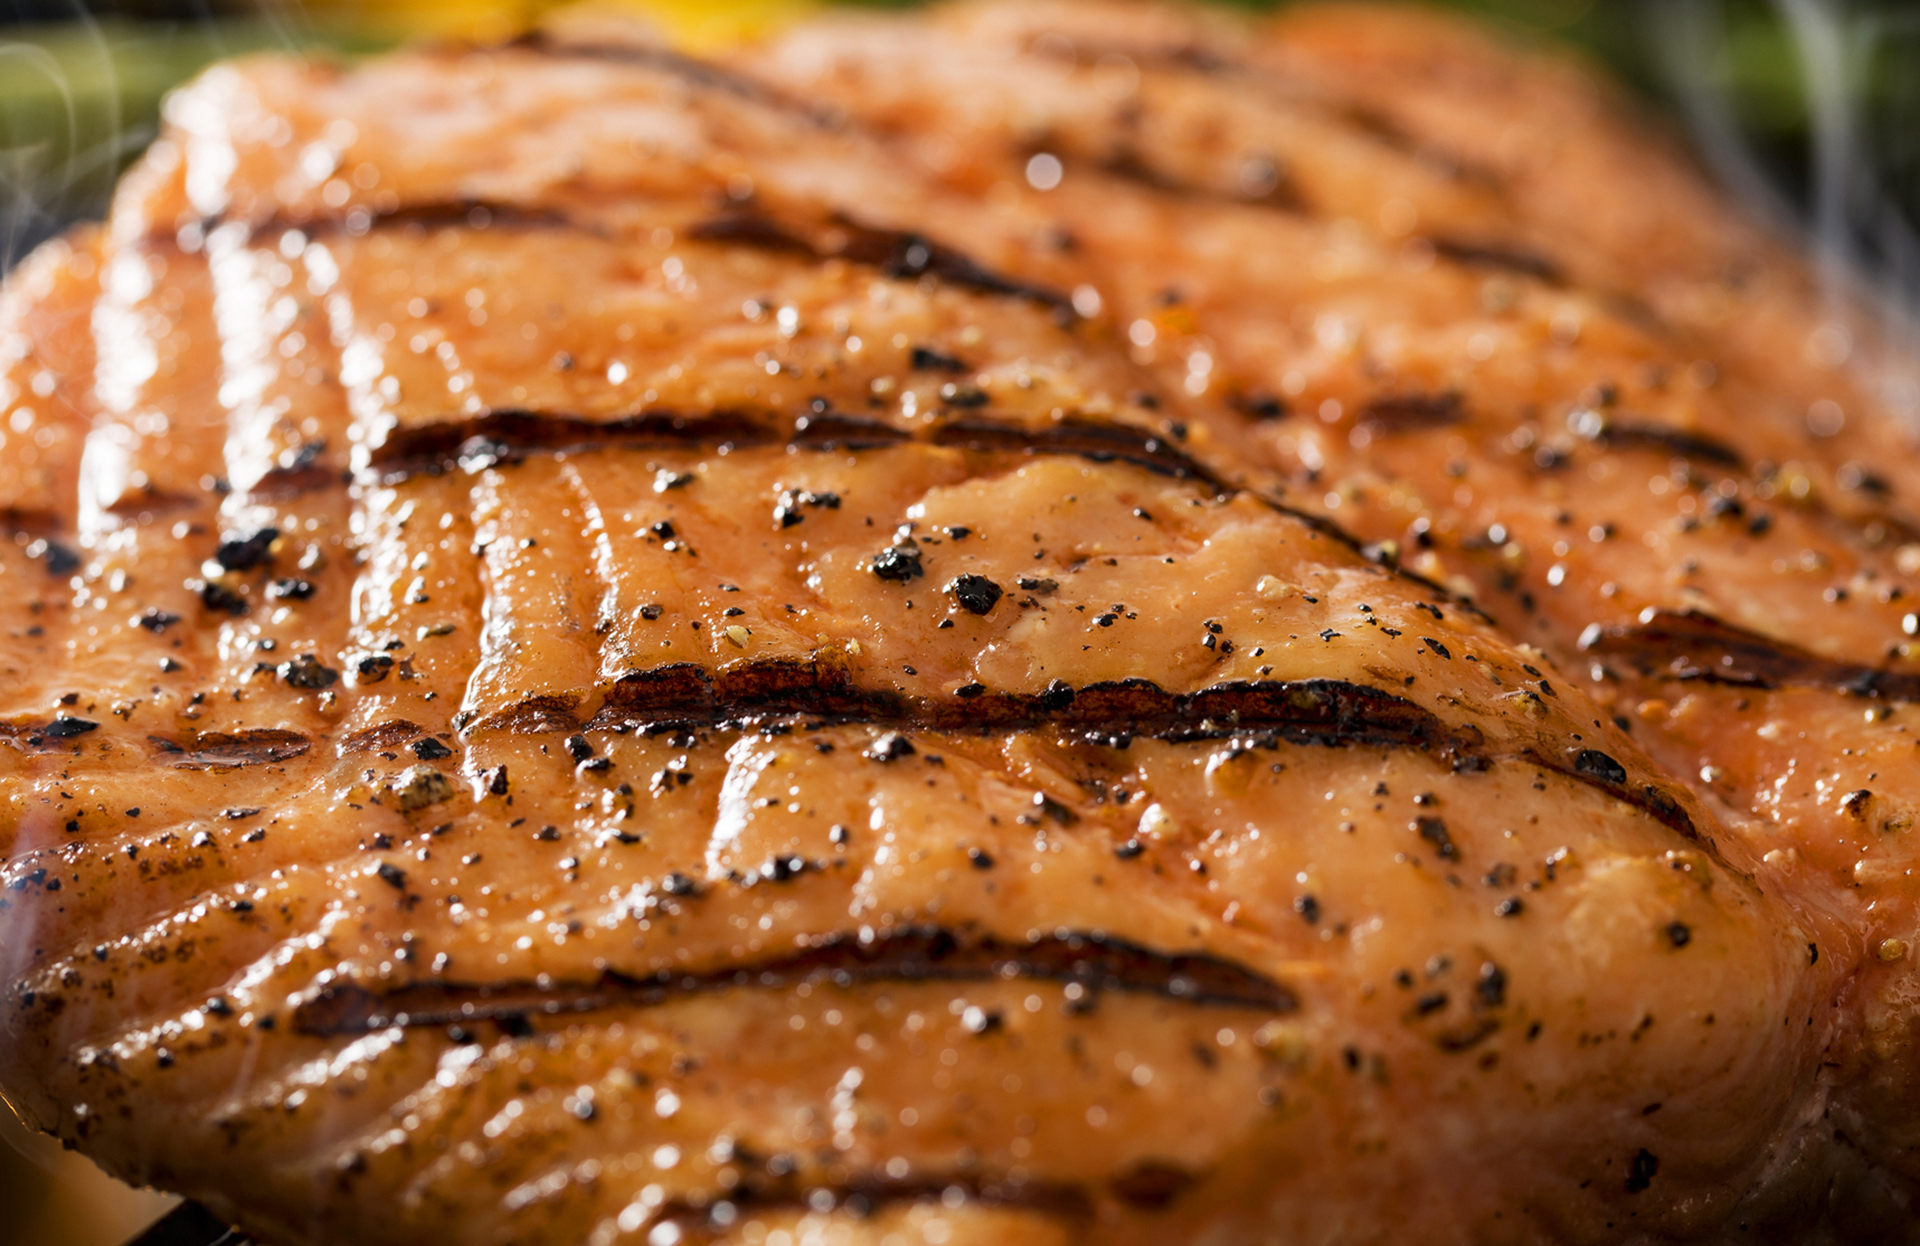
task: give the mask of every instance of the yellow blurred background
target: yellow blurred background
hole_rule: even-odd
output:
[[[345,25],[364,37],[401,39],[426,35],[447,35],[486,41],[508,37],[529,27],[543,14],[568,0],[306,0],[304,8],[322,26]],[[681,47],[692,52],[708,51],[764,32],[817,7],[803,0],[612,0],[612,6],[638,11],[667,31]],[[602,0],[595,7],[610,7]]]

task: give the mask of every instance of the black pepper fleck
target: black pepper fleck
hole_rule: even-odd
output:
[[[1592,749],[1582,749],[1575,758],[1575,770],[1580,774],[1597,778],[1609,784],[1620,785],[1625,783],[1627,776],[1625,769],[1616,759],[1601,751]]]
[[[1625,1185],[1628,1193],[1636,1193],[1646,1190],[1650,1185],[1659,1168],[1659,1158],[1642,1147],[1631,1160]]]
[[[1004,594],[1002,587],[988,577],[975,574],[966,574],[958,577],[947,586],[947,591],[953,594],[958,604],[967,611],[976,615],[985,615],[991,611]]]
[[[1444,820],[1438,817],[1427,816],[1418,818],[1414,826],[1421,838],[1434,845],[1437,855],[1444,860],[1458,860],[1460,855],[1457,847],[1451,839],[1450,834]]]
[[[898,732],[889,732],[880,737],[867,749],[865,754],[868,758],[885,763],[916,753],[914,745],[905,735]]]
[[[921,577],[924,573],[921,563],[921,555],[917,546],[911,543],[902,543],[891,546],[874,556],[872,563],[872,571],[875,576],[883,580],[902,583]]]

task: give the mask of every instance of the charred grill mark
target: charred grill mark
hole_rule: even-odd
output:
[[[610,420],[592,421],[571,415],[499,410],[478,418],[397,429],[372,454],[372,467],[380,483],[395,484],[417,474],[442,474],[455,469],[474,471],[518,460],[531,453],[550,453],[599,445],[753,445],[774,440],[773,416],[720,411],[697,416],[656,410]]]
[[[389,751],[403,746],[430,733],[412,721],[394,720],[369,727],[348,736],[339,746],[343,754]]]
[[[846,413],[830,408],[797,417],[793,423],[794,432],[790,444],[824,450],[871,449],[900,444],[911,439],[911,435],[904,430],[874,418]]]
[[[1454,263],[1468,267],[1491,268],[1520,274],[1554,287],[1567,285],[1566,273],[1556,262],[1537,254],[1519,249],[1434,235],[1428,239],[1436,254]]]
[[[1047,36],[1028,40],[1021,48],[1023,54],[1071,64],[1078,68],[1095,66],[1103,57],[1122,56],[1139,64],[1150,66],[1174,66],[1210,77],[1230,72],[1247,73],[1247,66],[1196,42],[1155,45],[1070,39],[1051,31]]]
[[[1429,710],[1392,694],[1340,680],[1234,682],[1188,694],[1169,693],[1147,680],[1110,681],[1075,689],[1061,683],[1033,695],[968,689],[968,696],[937,700],[859,686],[840,661],[757,661],[714,672],[683,662],[627,676],[612,687],[587,729],[637,730],[650,733],[696,728],[747,728],[781,722],[869,724],[894,730],[963,733],[1055,729],[1120,748],[1136,737],[1181,742],[1237,738],[1268,746],[1412,748],[1439,753],[1461,769],[1482,768],[1503,756],[1487,748],[1477,728],[1451,729]],[[1506,756],[1605,792],[1691,839],[1700,838],[1687,812],[1672,795],[1651,784],[1632,785],[1566,757],[1525,750]],[[526,727],[520,706],[483,719],[483,727],[508,730],[571,730],[574,722]]]
[[[484,719],[479,725],[489,729],[526,734],[576,731],[582,726],[575,712],[583,698],[570,694],[533,697],[519,702]]]
[[[1161,474],[1200,481],[1221,495],[1235,491],[1215,474],[1149,430],[1125,426],[1071,421],[1038,429],[976,416],[949,419],[917,434],[891,425],[827,408],[795,418],[778,412],[718,411],[698,416],[656,410],[607,421],[590,421],[577,416],[502,410],[474,419],[397,430],[373,452],[373,469],[381,483],[396,483],[414,474],[440,474],[457,468],[473,470],[515,460],[529,453],[582,449],[599,444],[646,446],[783,444],[812,449],[855,449],[885,447],[920,439],[934,445],[983,450],[1072,455],[1100,462],[1124,461]]]
[[[360,205],[335,214],[315,215],[310,212],[281,211],[246,222],[250,241],[277,236],[287,229],[298,229],[310,235],[364,234],[376,229],[427,230],[453,228],[486,229],[514,229],[532,232],[565,229],[611,240],[609,231],[556,210],[535,208],[494,200],[474,198],[442,201],[427,201],[376,211]],[[159,232],[146,244],[178,247],[177,237],[171,232]],[[231,218],[213,215],[199,223],[208,233]],[[295,467],[312,467],[309,462]]]
[[[1145,1211],[1162,1211],[1196,1183],[1197,1175],[1179,1166],[1150,1160],[1136,1164],[1109,1181],[1108,1188],[1114,1196],[1127,1205]]]
[[[1717,439],[1647,421],[1586,417],[1589,422],[1577,426],[1575,432],[1586,440],[1613,450],[1646,450],[1732,469],[1744,469],[1744,460],[1737,451]],[[1468,415],[1462,395],[1455,390],[1439,394],[1412,394],[1384,395],[1370,400],[1360,413],[1359,422],[1389,433],[1444,427],[1464,422]]]
[[[694,225],[685,232],[693,240],[745,246],[765,251],[820,258],[813,245],[787,230],[772,218],[761,212],[749,210],[739,210],[725,213]]]
[[[429,229],[452,228],[498,228],[534,231],[568,229],[606,237],[605,231],[579,221],[559,211],[479,199],[466,199],[452,202],[427,202],[404,206],[374,214],[368,227]]]
[[[312,743],[308,738],[292,731],[265,728],[243,730],[235,733],[205,732],[198,734],[190,745],[156,735],[147,737],[158,762],[182,769],[220,769],[279,763],[299,757],[310,750]]]
[[[1589,439],[1613,449],[1644,449],[1733,469],[1745,467],[1742,455],[1724,443],[1708,437],[1643,421],[1624,421],[1608,419],[1587,434]]]
[[[693,85],[798,116],[823,129],[837,129],[843,121],[836,111],[811,104],[738,72],[660,46],[566,40],[544,31],[533,31],[511,41],[504,46],[532,51],[553,58],[579,58],[628,65],[678,78]]]
[[[1794,646],[1734,626],[1702,612],[1656,610],[1643,615],[1640,624],[1607,628],[1596,625],[1581,637],[1581,648],[1591,653],[1624,657],[1643,675],[1764,689],[1791,686],[1824,688],[1858,696],[1908,702],[1920,701],[1920,674],[1888,671],[1865,665],[1825,659]]]
[[[1460,423],[1465,419],[1466,413],[1462,397],[1456,390],[1437,394],[1388,394],[1370,400],[1360,412],[1359,423],[1390,432],[1442,427]]]
[[[1079,319],[1070,299],[1060,292],[999,273],[955,248],[919,233],[873,226],[837,212],[818,228],[784,222],[753,206],[740,206],[688,226],[683,235],[690,240],[747,247],[819,260],[842,259],[874,267],[890,278],[907,279],[930,276],[975,293],[1019,298],[1049,309],[1065,324]],[[565,229],[611,240],[608,230],[567,212],[529,208],[490,200],[471,200],[416,204],[373,214],[353,228],[359,233],[374,228],[510,228],[534,231]],[[255,237],[297,226],[310,232],[343,230],[348,227],[347,215],[315,219],[271,217],[253,226]]]
[[[1179,741],[1263,735],[1305,745],[1445,748],[1456,745],[1446,726],[1426,709],[1379,690],[1336,680],[1224,684],[1193,694],[1168,693],[1146,679],[1104,682],[1073,689],[1062,683],[1033,694],[986,691],[947,700],[933,700],[857,686],[847,668],[835,661],[757,661],[713,672],[685,662],[631,675],[614,685],[589,727],[657,731],[790,720],[868,723],[904,730],[947,732],[999,732],[1052,727],[1114,742],[1139,737]]]
[[[309,466],[301,468],[276,467],[269,470],[244,493],[249,500],[267,503],[286,502],[326,488],[346,486],[351,483],[351,472],[342,467],[326,466]]]
[[[659,1005],[677,997],[742,988],[782,989],[805,983],[845,988],[875,982],[991,981],[1014,977],[1077,984],[1086,990],[1149,994],[1196,1005],[1246,1007],[1287,1014],[1299,1006],[1290,990],[1239,964],[1202,953],[1164,953],[1097,933],[1057,934],[1021,944],[927,925],[866,939],[848,932],[827,933],[793,955],[690,973],[665,972],[639,979],[608,970],[594,982],[546,987],[520,981],[497,986],[428,982],[380,992],[353,985],[322,985],[296,1006],[293,1023],[300,1032],[317,1035],[351,1034],[397,1026],[432,1027],[481,1021],[524,1021],[529,1017]]]
[[[1224,190],[1198,183],[1156,167],[1140,149],[1124,143],[1099,162],[1098,167],[1107,174],[1158,192],[1185,198],[1205,199],[1268,207],[1296,214],[1308,214],[1309,207],[1284,169],[1263,160],[1264,176],[1245,179],[1241,190]]]
[[[960,251],[917,233],[871,226],[838,212],[818,240],[809,240],[758,209],[744,208],[723,213],[688,229],[688,238],[808,255],[821,260],[841,258],[872,266],[893,279],[931,276],[974,292],[1020,298],[1045,306],[1067,321],[1077,318],[1069,298],[1057,291],[1011,278],[986,267]]]
[[[1388,149],[1407,155],[1418,155],[1421,143],[1396,121],[1379,110],[1358,102],[1348,102],[1340,106],[1336,115],[1340,121]]]
[[[1124,461],[1158,473],[1202,482],[1220,496],[1238,491],[1209,469],[1148,431],[1121,425],[1068,421],[1040,430],[1031,430],[1007,423],[971,418],[950,420],[931,429],[930,439],[934,444],[988,450],[997,449],[1072,455],[1098,462]]]

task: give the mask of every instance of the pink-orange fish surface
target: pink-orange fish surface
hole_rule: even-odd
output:
[[[271,1244],[1547,1243],[1905,1240],[1920,1179],[1919,853],[1920,467],[1911,430],[1865,377],[1888,362],[1880,340],[1584,71],[1427,14],[1305,7],[1263,22],[1190,7],[1000,0],[903,15],[831,15],[707,64],[618,19],[570,16],[504,47],[428,47],[346,67],[279,56],[217,67],[171,98],[162,136],[124,180],[107,221],[28,258],[0,294],[0,1089],[30,1118],[128,1180],[184,1192]]]

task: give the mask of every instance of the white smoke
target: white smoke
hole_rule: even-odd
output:
[[[109,7],[100,0],[59,0],[47,21],[12,28],[0,22],[0,276],[37,245],[77,221],[101,219],[118,173],[154,139],[158,121],[150,117],[127,119],[150,108],[158,88],[214,59],[267,48],[294,50],[315,46],[319,33],[299,0],[251,0],[235,15],[215,19],[209,0],[193,0],[193,16],[183,21],[143,23],[97,15]],[[0,0],[0,14],[7,12],[8,0]]]
[[[133,147],[117,122],[121,112],[117,64],[97,22],[76,1],[71,28],[62,35],[99,89],[83,104],[71,86],[72,66],[36,41],[0,38],[0,123],[8,134],[19,136],[37,125],[43,133],[27,141],[0,147],[0,273],[76,214],[96,205],[82,202],[88,182],[109,177]],[[51,134],[47,132],[40,106],[49,96],[58,99],[59,117]],[[90,142],[85,138],[95,119],[86,114],[101,107],[106,137]]]
[[[1889,408],[1910,418],[1920,414],[1920,390],[1908,362],[1920,355],[1920,239],[1914,217],[1920,186],[1906,184],[1920,133],[1920,6],[1857,3],[1849,0],[1766,0],[1787,37],[1806,117],[1805,195],[1791,194],[1759,156],[1754,136],[1746,127],[1727,58],[1737,19],[1754,17],[1751,4],[1742,12],[1729,0],[1645,0],[1642,8],[1655,64],[1712,172],[1746,208],[1807,237],[1824,296],[1837,319],[1862,306],[1877,317],[1888,347],[1873,365],[1883,370],[1878,386]]]

